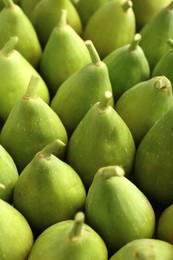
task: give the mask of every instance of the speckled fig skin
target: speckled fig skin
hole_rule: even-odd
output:
[[[88,40],[85,43],[90,53],[92,62],[86,65],[68,78],[59,88],[52,100],[51,105],[52,109],[56,112],[62,121],[70,137],[77,126],[88,111],[94,104],[102,99],[106,91],[112,92],[112,86],[109,77],[107,66],[101,61],[97,52],[92,42]],[[113,95],[109,103],[113,106],[114,104],[114,100]]]
[[[1,143],[4,147],[10,154],[13,158],[18,169],[19,173],[23,170],[26,165],[30,162],[35,154],[44,147],[52,141],[56,139],[60,139],[62,141],[67,145],[68,139],[66,130],[60,119],[57,114],[53,111],[47,103],[42,100],[39,96],[35,94],[35,89],[38,87],[39,77],[35,76],[32,76],[29,83],[25,94],[20,98],[11,111],[1,131],[0,139]]]
[[[30,253],[28,260],[45,260],[49,259],[53,260],[57,259],[62,260],[66,259],[73,260],[89,260],[87,259],[94,260],[98,259],[101,260],[108,260],[108,253],[107,248],[104,242],[100,236],[88,225],[84,223],[84,212],[77,212],[75,215],[74,220],[70,220],[62,221],[58,223],[53,225],[49,228],[44,231],[37,239]]]

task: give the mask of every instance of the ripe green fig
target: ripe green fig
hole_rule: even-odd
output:
[[[64,143],[56,139],[36,154],[29,164],[23,169],[15,186],[13,200],[13,206],[22,213],[28,221],[33,230],[39,233],[41,232],[53,224],[67,219],[71,219],[77,211],[83,209],[86,197],[86,192],[83,184],[77,173],[65,162],[53,154],[57,153],[64,148]]]
[[[70,219],[55,224],[48,228],[39,235],[36,240],[29,255],[28,260],[45,260],[49,259],[54,260],[62,260],[66,259],[71,260],[97,260],[95,259],[104,260],[108,260],[108,252],[105,243],[101,237],[88,225],[84,223],[84,217],[85,217],[83,212],[78,211],[74,216],[74,220]]]
[[[20,0],[20,5],[22,9],[29,18],[30,18],[31,15],[35,7],[41,0],[28,0],[30,1],[26,0]]]
[[[86,200],[85,207],[86,220],[89,225],[102,237],[106,244],[109,252],[114,253],[123,246],[134,239],[145,238],[150,238],[153,236],[155,229],[155,214],[150,202],[144,194],[128,179],[123,175],[125,174],[123,168],[117,165],[110,165],[112,166],[101,167],[97,172],[89,189]]]
[[[36,31],[42,46],[44,47],[46,44],[49,38],[52,31],[57,24],[59,20],[61,14],[61,10],[64,9],[68,11],[68,24],[75,30],[77,34],[81,35],[83,29],[82,28],[82,23],[79,15],[75,7],[71,1],[69,0],[41,0],[35,7],[32,12],[30,18],[33,25]]]
[[[26,16],[21,7],[14,3],[13,0],[3,0],[4,4],[4,8],[1,10],[0,15],[0,48],[2,48],[7,41],[8,41],[11,36],[18,36],[19,40],[18,44],[16,48],[31,64],[33,67],[37,68],[39,62],[42,54],[42,49],[38,38],[35,30],[31,22],[27,16]]]
[[[29,83],[25,94],[20,98],[11,111],[6,121],[3,126],[0,137],[1,143],[4,147],[10,154],[14,160],[18,169],[19,173],[23,170],[26,165],[31,161],[34,155],[44,147],[55,139],[59,139],[67,145],[68,138],[66,130],[60,119],[57,114],[53,111],[49,105],[45,102],[35,93],[35,89],[37,88],[39,80],[39,76],[32,76]]]
[[[84,41],[75,31],[71,26],[67,24],[67,14],[69,17],[70,13],[66,10],[62,10],[61,15],[58,21],[58,23],[53,30],[45,47],[40,62],[39,71],[42,76],[45,80],[49,88],[51,95],[54,96],[56,92],[59,87],[66,79],[85,65],[91,62],[90,55]]]
[[[140,143],[136,152],[136,156],[134,162],[134,180],[136,184],[147,197],[153,201],[164,207],[168,206],[173,203],[173,173],[172,169],[173,153],[173,142],[172,138],[173,120],[173,107],[171,107],[152,127],[146,134]]]
[[[49,103],[50,99],[48,88],[46,84],[43,79],[37,71],[24,57],[20,52],[16,50],[19,39],[17,36],[13,36],[8,40],[0,51],[0,102],[1,106],[0,113],[0,118],[4,124],[10,112],[18,100],[26,91],[27,86],[30,79],[32,75],[36,75],[40,77],[40,80],[36,92],[46,103]]]
[[[10,155],[4,148],[1,144],[0,147],[0,199],[2,199],[10,203],[12,202],[13,191],[15,186],[18,179],[18,171],[13,159]]]
[[[173,106],[173,102],[172,85],[169,79],[164,76],[157,76],[148,79],[147,81],[142,81],[135,85],[125,92],[122,95],[118,100],[115,105],[115,109],[121,118],[122,118],[129,128],[133,136],[136,145],[140,145],[139,144],[145,135],[154,124],[169,110],[169,108]]]
[[[76,4],[76,8],[81,18],[81,20],[83,24],[84,28],[85,27],[91,16],[101,7],[105,4],[111,0],[94,0],[96,1],[90,0],[78,0]]]
[[[172,0],[148,0],[142,1],[136,0],[132,0],[133,4],[133,9],[135,14],[137,29],[138,31],[147,23],[160,11],[168,5],[171,1]]]
[[[150,66],[151,72],[156,65],[157,63],[164,54],[169,50],[169,45],[168,47],[167,41],[169,38],[173,38],[173,29],[172,25],[173,21],[173,1],[171,1],[170,4],[160,10],[149,22],[145,24],[139,32],[140,33],[142,37],[140,42],[140,46],[141,46],[145,54]]]
[[[171,260],[173,255],[173,247],[170,243],[157,239],[152,238],[148,239],[149,238],[144,238],[142,239],[137,239],[130,242],[125,245],[114,254],[109,260],[159,260]]]
[[[135,17],[132,6],[133,6],[132,1],[126,0],[127,1],[121,0],[113,0],[105,4],[94,13],[89,20],[83,32],[83,38],[86,40],[91,40],[96,48],[101,58],[102,59],[110,53],[116,49],[126,44],[130,43],[135,33],[136,29],[135,21]]]
[[[11,205],[5,201],[1,199],[0,200],[0,231],[1,235],[0,244],[0,258],[4,260],[26,260],[34,243],[33,233],[27,221],[22,214]]]
[[[71,135],[79,123],[88,111],[94,104],[102,99],[105,94],[105,91],[112,91],[112,87],[110,82],[108,70],[105,64],[101,61],[97,52],[92,42],[88,40],[85,42],[87,46],[91,56],[92,62],[86,65],[68,78],[59,88],[52,100],[51,105],[52,109],[56,112],[62,121],[70,137]],[[114,101],[112,96],[110,103],[113,107]]]
[[[74,131],[69,140],[69,143],[67,149],[67,162],[77,171],[83,182],[87,188],[91,185],[93,179],[96,172],[99,168],[104,166],[117,164],[122,165],[125,171],[126,176],[129,176],[132,170],[135,153],[136,150],[133,138],[129,129],[125,123],[118,114],[113,107],[109,103],[112,97],[112,93],[110,91],[106,91],[104,96],[100,102],[96,102],[90,109],[86,114],[77,127]]]
[[[149,79],[150,75],[150,69],[149,64],[144,53],[142,49],[139,45],[139,43],[141,39],[141,35],[139,34],[135,34],[130,44],[127,44],[115,50],[106,56],[103,60],[104,61],[108,68],[110,79],[112,86],[114,96],[114,100],[117,101],[120,96],[127,90],[131,88],[134,85],[142,81]]]
[[[152,72],[152,76],[155,77],[153,76],[165,75],[171,82],[173,86],[173,77],[172,73],[173,67],[173,37],[172,39],[168,39],[168,41],[167,42],[170,48],[160,59],[155,66]]]
[[[172,222],[173,216],[173,204],[171,204],[163,210],[158,220],[156,231],[156,235],[158,239],[165,241],[171,244],[173,244],[173,220]]]

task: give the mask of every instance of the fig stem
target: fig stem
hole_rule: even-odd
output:
[[[5,190],[6,188],[6,186],[2,183],[0,183],[0,189],[1,189]]]
[[[169,38],[167,41],[168,45],[172,48],[170,49],[173,49],[173,39]]]
[[[141,41],[142,36],[138,33],[136,35],[135,33],[133,40],[131,42],[129,49],[129,51],[135,51],[137,47],[138,46],[140,41]]]
[[[9,8],[13,6],[14,4],[13,0],[3,0],[3,4],[4,2],[5,7]]]
[[[19,40],[20,39],[16,36],[12,36],[11,38],[10,36],[10,39],[4,46],[1,50],[1,52],[3,55],[7,55],[12,52],[15,48]]]
[[[167,86],[167,81],[165,77],[163,76],[161,77],[157,80],[156,81],[154,84],[154,87],[158,89],[166,88]]]
[[[61,149],[63,154],[66,144],[59,139],[57,139],[55,140],[49,144],[44,147],[41,151],[37,153],[37,156],[40,157],[48,159],[50,159],[50,158],[52,154],[61,153]]]
[[[124,169],[121,167],[117,165],[113,166],[109,166],[103,167],[98,170],[98,173],[102,175],[106,180],[111,178],[112,177],[120,177],[125,175]]]
[[[98,107],[100,111],[104,111],[108,106],[109,108],[111,97],[112,99],[112,93],[110,91],[106,91],[104,97],[102,97],[102,98],[98,104]]]
[[[132,8],[133,6],[133,4],[131,0],[129,0],[127,1],[122,4],[122,9],[123,7],[124,12],[127,12],[129,8]]]
[[[100,61],[101,61],[98,53],[92,41],[90,40],[86,40],[85,43],[87,47],[90,54],[91,59],[94,64],[100,63]]]
[[[32,75],[29,82],[26,92],[24,96],[25,97],[29,97],[35,95],[35,90],[38,85],[39,81],[40,81],[40,77],[35,75]]]
[[[77,212],[75,216],[73,228],[72,226],[72,229],[69,234],[69,238],[73,241],[77,240],[81,235],[84,222],[85,217],[83,212]]]
[[[62,8],[61,13],[57,26],[59,27],[63,27],[67,25],[67,10],[65,9],[63,9]]]

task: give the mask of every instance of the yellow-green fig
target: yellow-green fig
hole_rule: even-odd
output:
[[[128,126],[132,134],[135,141],[136,145],[140,145],[139,144],[145,135],[151,128],[169,109],[169,108],[173,106],[173,102],[172,85],[170,81],[167,77],[163,76],[157,76],[147,79],[149,80],[142,81],[138,83],[122,94],[118,100],[115,105],[115,109],[120,116]]]
[[[169,243],[162,240],[152,238],[148,239],[149,238],[145,238],[141,239],[136,239],[130,242],[125,245],[114,254],[112,256],[109,260],[158,260],[171,260],[173,255],[173,246]]]
[[[30,1],[26,0],[20,0],[20,5],[22,9],[29,18],[30,18],[31,15],[33,10],[35,7],[41,0],[28,0]]]
[[[1,106],[0,113],[0,118],[4,124],[10,112],[18,100],[26,91],[28,83],[32,75],[37,75],[40,79],[36,92],[46,103],[49,103],[50,99],[49,91],[47,85],[43,79],[37,71],[27,60],[20,52],[16,50],[19,39],[17,36],[13,36],[8,40],[0,51],[0,102]]]
[[[87,64],[91,62],[90,55],[84,41],[75,31],[71,26],[67,24],[67,16],[71,16],[69,11],[64,9],[65,10],[61,10],[61,14],[57,24],[53,30],[45,47],[40,61],[39,71],[49,87],[50,92],[52,96],[54,96],[59,87],[67,78]]]
[[[91,40],[96,48],[101,58],[102,59],[110,53],[116,49],[126,44],[130,43],[134,35],[136,30],[135,17],[132,6],[133,6],[132,1],[126,0],[127,1],[121,0],[112,0],[114,1],[109,1],[100,8],[92,15],[87,24],[84,30],[83,35],[84,40]]]
[[[42,50],[36,31],[28,17],[25,14],[21,7],[14,3],[13,0],[3,0],[4,4],[4,8],[1,10],[0,15],[0,48],[2,48],[7,41],[8,41],[11,36],[18,36],[19,40],[18,44],[16,48],[31,64],[33,67],[37,68],[39,62],[42,54]]]
[[[88,191],[85,206],[85,211],[87,223],[102,237],[106,244],[110,253],[115,253],[119,249],[129,242],[141,238],[152,238],[155,230],[155,214],[151,204],[147,197],[131,181],[125,177],[123,168],[117,165],[108,166],[102,167],[98,170]]]
[[[54,260],[66,260],[64,259],[73,260],[97,260],[95,259],[104,260],[108,260],[108,253],[107,248],[105,243],[98,233],[83,221],[85,216],[83,212],[79,211],[74,215],[74,220],[70,219],[55,224],[48,228],[39,235],[36,240],[29,255],[28,260],[45,260],[49,259]]]
[[[1,199],[0,200],[0,235],[1,233],[0,242],[0,258],[4,260],[26,260],[34,243],[33,233],[27,221],[23,215],[11,205],[5,201]]]
[[[31,161],[34,155],[44,147],[55,139],[59,139],[67,145],[68,139],[66,130],[60,119],[57,114],[53,111],[49,105],[45,102],[35,93],[35,89],[37,88],[39,80],[39,76],[32,76],[30,80],[26,91],[24,95],[20,98],[11,111],[3,127],[1,132],[0,139],[1,143],[4,147],[10,154],[14,160],[16,164],[19,171],[23,170],[26,165]]]
[[[0,147],[0,199],[2,199],[10,203],[12,202],[13,191],[15,186],[18,179],[18,171],[13,159],[10,155],[4,148],[1,144]]]
[[[125,171],[126,176],[129,176],[132,170],[136,149],[132,135],[128,127],[115,110],[109,103],[112,97],[112,93],[110,91],[106,91],[101,101],[95,103],[89,110],[80,122],[70,137],[69,142],[67,149],[67,161],[78,173],[87,188],[91,185],[96,172],[100,167],[117,164],[122,165]]]
[[[83,184],[77,173],[66,163],[55,155],[64,147],[64,143],[56,139],[41,150],[34,157],[21,173],[15,186],[13,198],[13,206],[23,214],[28,221],[32,229],[40,233],[51,225],[64,220],[73,218],[73,217],[77,210],[83,210],[86,197],[86,192]]]
[[[83,28],[82,30],[82,25],[80,17],[75,7],[71,1],[69,0],[41,0],[35,7],[32,12],[30,18],[31,21],[37,33],[37,34],[43,48],[46,44],[54,27],[57,25],[59,18],[61,14],[61,10],[64,9],[68,11],[68,24],[80,35],[81,35]]]
[[[92,62],[86,65],[68,78],[59,88],[56,93],[52,100],[51,105],[52,109],[56,112],[62,121],[70,137],[74,130],[85,115],[88,111],[94,104],[102,99],[105,94],[105,91],[109,91],[112,92],[112,86],[110,81],[109,76],[108,70],[105,64],[101,61],[97,52],[92,42],[88,40],[85,42],[88,49],[90,53]],[[114,104],[113,95],[110,103],[113,107]]]

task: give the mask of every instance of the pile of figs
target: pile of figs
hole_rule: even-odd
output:
[[[168,0],[0,0],[0,213],[0,259],[5,260],[150,260],[173,260],[173,0]]]

